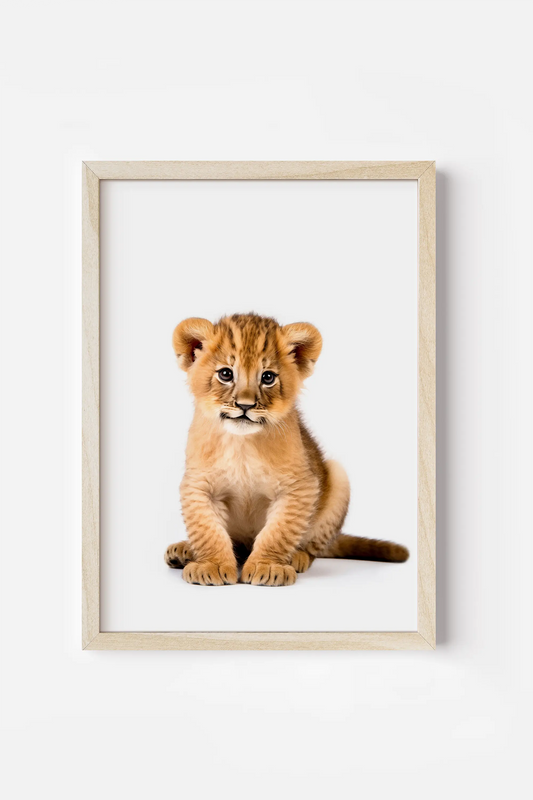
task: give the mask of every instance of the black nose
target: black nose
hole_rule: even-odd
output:
[[[250,404],[248,404],[236,402],[236,406],[240,408],[245,413],[250,409],[255,407],[257,405],[256,403]]]

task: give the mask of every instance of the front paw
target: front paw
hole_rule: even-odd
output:
[[[225,584],[237,584],[238,576],[236,565],[231,563],[223,564],[217,564],[213,562],[197,562],[191,561],[183,568],[183,578],[189,583],[203,585],[221,586]]]
[[[255,585],[278,586],[285,586],[294,584],[296,580],[296,571],[292,566],[268,561],[263,561],[248,559],[243,568],[241,578],[241,582]]]

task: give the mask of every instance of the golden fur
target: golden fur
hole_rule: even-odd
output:
[[[306,571],[317,556],[405,562],[409,552],[401,545],[340,534],[347,511],[350,491],[346,473],[338,462],[325,460],[320,449],[302,421],[295,404],[304,379],[311,374],[322,347],[322,336],[311,323],[299,323],[281,326],[273,319],[249,314],[225,317],[214,325],[205,319],[191,318],[180,323],[174,331],[173,344],[180,366],[187,371],[189,385],[195,399],[195,413],[188,439],[185,474],[181,486],[182,509],[189,540],[168,546],[165,556],[168,566],[181,568],[186,581],[206,585],[235,584],[238,579],[238,564],[242,562],[241,581],[257,585],[281,586],[295,583],[296,573]]]

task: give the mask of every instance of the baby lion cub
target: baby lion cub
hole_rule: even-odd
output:
[[[238,579],[238,560],[242,563],[241,582],[257,585],[283,586],[295,583],[296,573],[306,571],[316,557],[359,559],[402,562],[408,558],[408,549],[398,544],[346,535],[340,532],[349,505],[348,477],[338,462],[325,460],[318,445],[301,420],[295,402],[304,380],[311,374],[322,347],[322,337],[314,326],[305,322],[281,326],[273,319],[249,314],[224,317],[214,325],[205,319],[191,318],[178,324],[172,340],[179,364],[187,373],[196,406],[187,444],[185,475],[181,484],[181,502],[189,540],[168,546],[164,559],[170,567],[183,568],[183,577],[187,582],[205,585],[236,584]]]

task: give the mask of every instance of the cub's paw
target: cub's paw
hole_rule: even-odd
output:
[[[183,578],[189,583],[195,584],[221,586],[225,584],[236,584],[238,579],[237,569],[235,564],[217,564],[213,562],[197,562],[191,561],[185,565],[183,572]]]
[[[295,570],[292,566],[266,561],[254,561],[250,559],[245,563],[242,571],[241,578],[242,582],[254,585],[277,586],[285,586],[294,584],[296,580],[296,574]]]
[[[187,541],[183,541],[170,545],[167,549],[165,555],[165,561],[169,567],[176,569],[182,569],[189,561],[193,560],[193,554],[190,545]]]
[[[291,565],[297,573],[302,573],[307,571],[310,568],[315,558],[305,551],[301,550],[297,550],[293,555],[291,561]]]

